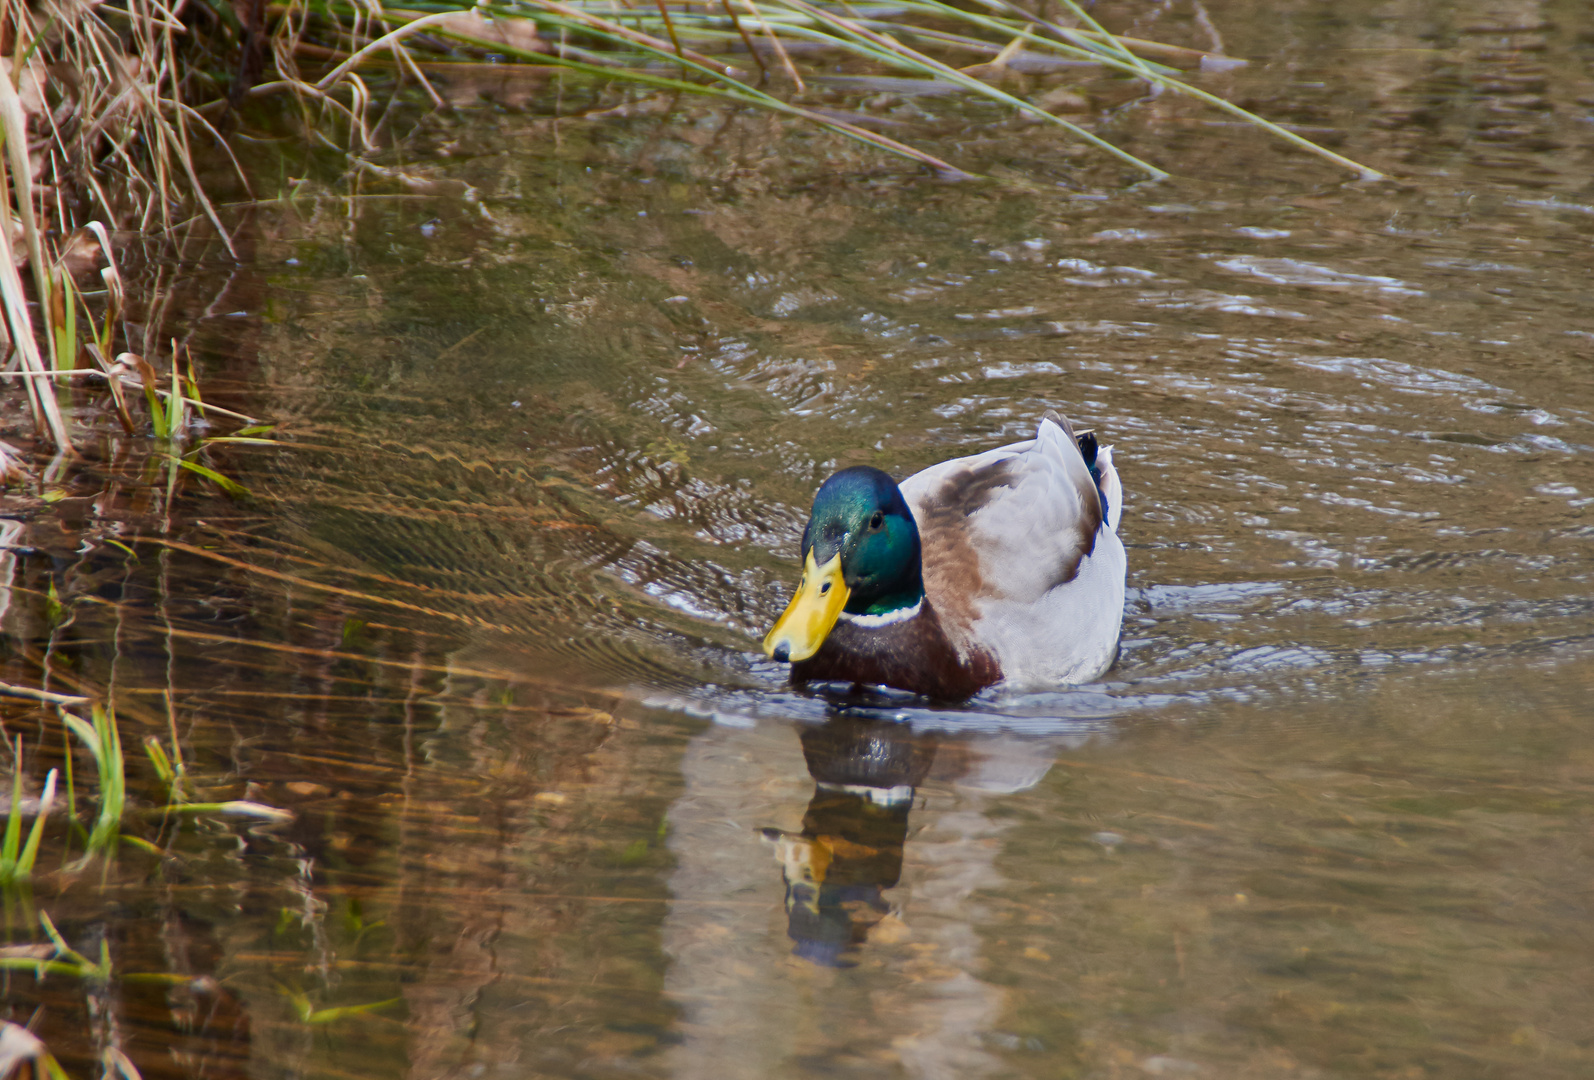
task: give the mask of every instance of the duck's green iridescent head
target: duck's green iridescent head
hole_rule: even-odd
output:
[[[883,471],[860,465],[834,474],[819,488],[801,545],[805,571],[796,596],[764,640],[765,652],[778,660],[800,661],[815,654],[843,611],[854,616],[880,616],[910,608],[923,599],[920,535],[909,508],[895,482]]]

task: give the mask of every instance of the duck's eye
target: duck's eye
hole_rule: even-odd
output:
[[[828,580],[825,580],[820,586],[819,591],[821,595],[825,595],[830,591],[832,583]]]
[[[871,530],[878,530],[883,524],[884,516],[882,511],[876,510],[870,519],[869,526]]]

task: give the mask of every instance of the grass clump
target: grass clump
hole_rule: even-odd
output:
[[[119,726],[112,710],[97,703],[92,706],[89,721],[58,707],[60,722],[89,754],[96,766],[91,790],[99,805],[92,823],[85,828],[77,818],[77,792],[69,757],[66,784],[66,812],[70,827],[82,837],[85,852],[76,862],[62,868],[74,872],[95,857],[114,858],[129,809],[127,769]],[[59,795],[58,769],[49,770],[37,800],[24,800],[25,765],[20,735],[11,747],[12,765],[11,792],[5,828],[0,837],[0,887],[27,883],[34,875],[45,826]],[[178,815],[209,815],[279,822],[292,819],[289,813],[251,800],[197,801],[191,798],[190,779],[174,732],[171,754],[153,735],[145,739],[146,754],[165,795],[165,802],[143,809],[140,815],[165,819]],[[23,821],[32,818],[26,842],[22,841]],[[149,848],[149,842],[132,837],[136,847]]]
[[[137,363],[153,344],[150,325],[137,326],[129,319],[127,289],[112,238],[124,231],[168,238],[195,221],[207,221],[230,253],[230,239],[200,180],[195,144],[224,145],[212,123],[185,99],[209,89],[178,44],[189,32],[170,9],[151,0],[127,0],[119,6],[83,4],[75,0],[33,0],[0,5],[0,137],[0,183],[13,227],[0,230],[0,346],[16,354],[15,368],[2,375],[25,396],[34,431],[56,453],[71,452],[74,442],[57,384],[91,383],[104,387],[129,434],[136,428],[121,384],[140,381]],[[25,473],[25,455],[7,446],[0,453],[0,472],[8,481]],[[147,392],[154,382],[153,369],[141,380]],[[159,393],[181,392],[176,382]]]
[[[118,728],[110,711],[97,704],[92,709],[93,724],[63,711],[62,718],[67,727],[90,751],[97,767],[100,796],[99,812],[86,842],[89,856],[114,850],[126,804],[125,765]]]

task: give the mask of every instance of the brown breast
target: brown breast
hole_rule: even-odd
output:
[[[927,599],[919,615],[905,621],[881,627],[862,626],[844,620],[837,623],[814,657],[792,664],[792,682],[799,685],[812,681],[847,681],[888,686],[931,697],[952,700],[965,698],[1003,678],[1000,666],[992,655],[978,648],[970,649],[966,657],[960,657],[941,626],[939,617]]]

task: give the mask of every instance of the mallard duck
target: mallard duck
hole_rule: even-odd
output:
[[[960,699],[999,682],[1018,690],[1094,681],[1116,658],[1124,599],[1126,556],[1117,532],[1123,494],[1110,451],[1089,432],[1076,436],[1067,419],[1048,410],[1031,439],[932,466],[897,484],[880,469],[858,465],[833,474],[818,490],[801,545],[804,573],[795,596],[762,642],[767,655],[791,665],[792,682],[841,681],[889,686],[941,699]]]

